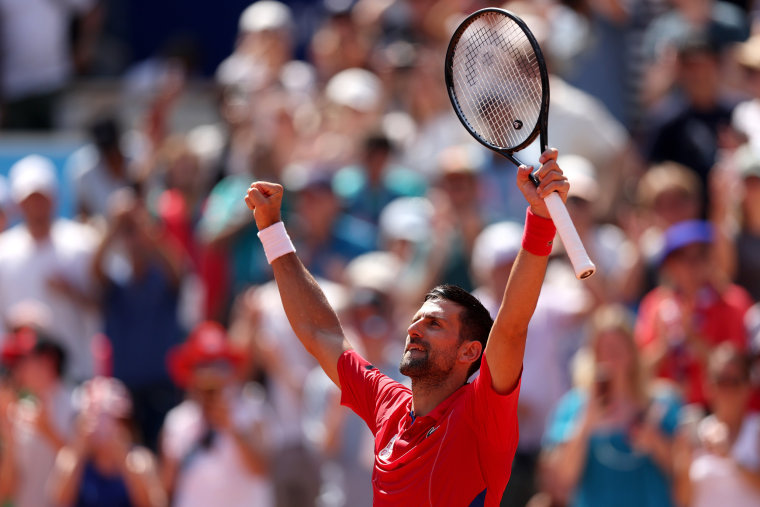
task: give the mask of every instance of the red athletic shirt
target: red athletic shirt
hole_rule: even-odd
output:
[[[479,376],[472,382],[461,387],[426,416],[411,418],[412,398],[410,389],[384,375],[353,350],[345,352],[338,361],[338,370],[342,391],[341,403],[355,411],[367,424],[375,436],[375,457],[372,477],[374,506],[436,506],[466,507],[472,505],[497,506],[508,481],[518,441],[517,405],[519,393],[519,383],[512,392],[502,396],[494,391],[487,362],[483,357]]]

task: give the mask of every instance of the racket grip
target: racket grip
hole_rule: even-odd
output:
[[[596,267],[589,257],[564,203],[557,192],[551,192],[544,200],[558,233],[572,264],[575,274],[578,279],[584,279],[589,277],[595,273]]]

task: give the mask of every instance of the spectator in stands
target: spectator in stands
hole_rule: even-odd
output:
[[[672,95],[653,115],[644,149],[645,157],[652,163],[672,161],[682,164],[696,173],[702,183],[703,188],[707,188],[708,175],[716,162],[721,140],[721,131],[729,127],[735,102],[722,88],[721,60],[722,56],[715,40],[706,35],[691,35],[681,38],[678,45],[677,68],[677,81],[682,95]],[[709,196],[707,192],[702,194],[704,211],[708,208]]]
[[[95,507],[132,506],[139,507],[164,507],[167,503],[157,471],[155,458],[149,450],[137,444],[131,419],[131,402],[127,389],[120,381],[109,377],[95,377],[79,387],[76,397],[79,410],[76,433],[71,442],[59,451],[46,488],[55,506],[64,507],[73,505]]]
[[[642,63],[645,69],[640,90],[643,108],[656,107],[663,97],[670,93],[674,84],[679,84],[679,64],[677,54],[680,45],[684,39],[694,36],[709,38],[714,44],[714,48],[721,52],[729,48],[732,44],[746,40],[750,32],[749,17],[736,4],[743,0],[672,0],[668,2],[654,2],[649,11],[660,11],[658,15],[646,25],[640,44],[645,57]],[[641,127],[641,132],[645,134],[651,129],[644,123]],[[729,76],[723,75],[729,80]]]
[[[632,335],[632,316],[621,306],[606,306],[598,309],[592,317],[589,343],[577,357],[576,372],[577,387],[566,394],[558,404],[545,435],[545,479],[547,488],[559,500],[566,500],[571,506],[613,505],[620,506],[672,506],[669,477],[671,469],[671,438],[676,428],[680,403],[674,389],[650,382]]]
[[[69,83],[75,70],[83,70],[92,54],[100,24],[99,0],[66,0],[52,3],[46,0],[27,0],[21,6],[12,0],[3,0],[0,4],[0,63],[0,73],[2,77],[0,91],[3,107],[2,126],[7,129],[36,130],[51,130],[56,124],[56,106],[61,93]],[[73,48],[70,41],[70,27],[75,19],[80,29]]]
[[[172,505],[180,507],[218,505],[251,505],[270,507],[274,505],[272,484],[269,478],[271,431],[266,405],[258,388],[240,383],[241,352],[231,346],[224,328],[217,323],[203,322],[195,328],[185,343],[171,350],[168,361],[173,380],[186,391],[187,398],[167,415],[162,433],[161,447],[164,484],[172,497]]]
[[[587,159],[576,155],[561,155],[558,160],[569,179],[573,184],[568,194],[567,207],[571,218],[590,256],[598,266],[597,276],[583,282],[585,291],[591,296],[596,304],[610,303],[614,302],[628,304],[636,302],[639,297],[640,260],[637,247],[630,242],[619,227],[611,223],[606,223],[599,219],[594,208],[595,203],[603,192],[598,182],[596,171]],[[564,255],[558,258],[567,261],[567,257]],[[566,266],[570,267],[569,262],[565,262]]]
[[[179,394],[169,378],[165,357],[171,347],[180,342],[184,334],[178,322],[179,285],[183,274],[182,258],[178,247],[162,236],[158,225],[153,222],[141,200],[129,189],[123,189],[113,194],[108,227],[93,259],[92,268],[100,285],[104,328],[113,351],[113,376],[123,382],[130,391],[134,406],[134,416],[147,446],[155,448],[159,429],[168,410],[179,401]]]
[[[392,141],[382,133],[373,133],[366,136],[363,142],[363,149],[359,163],[342,168],[333,177],[333,188],[343,201],[348,214],[378,225],[381,210],[393,199],[403,196],[421,196],[425,194],[427,183],[421,175],[396,164]]]
[[[731,344],[725,343],[715,348],[710,354],[706,377],[706,394],[711,414],[700,419],[692,416],[691,420],[685,417],[674,451],[675,497],[680,504],[698,507],[721,505],[747,507],[760,504],[760,414],[750,411],[749,404],[752,390],[749,357]]]
[[[631,100],[630,65],[629,43],[634,26],[632,18],[636,7],[621,0],[598,2],[590,0],[577,0],[570,2],[556,2],[555,6],[548,8],[550,29],[546,46],[550,55],[552,71],[577,88],[601,101],[617,121],[625,125],[631,125],[627,101]]]
[[[736,54],[736,59],[743,72],[745,88],[750,98],[737,105],[732,116],[732,126],[739,132],[746,137],[755,150],[760,150],[760,34],[755,34],[749,40],[738,47]]]
[[[663,233],[671,226],[682,221],[700,219],[706,212],[703,205],[704,186],[695,173],[683,165],[673,162],[665,162],[651,166],[641,178],[637,190],[637,201],[640,215],[638,219],[637,232],[639,246],[648,264],[655,263],[663,243]]]
[[[757,147],[748,143],[734,152],[733,162],[738,175],[739,184],[737,189],[740,193],[739,199],[732,199],[728,196],[723,196],[726,201],[726,205],[730,208],[736,205],[737,216],[731,215],[732,208],[728,210],[727,222],[733,234],[726,234],[725,241],[731,256],[727,274],[750,293],[754,301],[760,301],[760,156],[757,151]]]
[[[253,151],[244,162],[243,167],[245,171],[228,175],[215,184],[208,195],[198,226],[198,236],[202,247],[209,256],[204,266],[203,279],[206,290],[207,315],[213,320],[224,321],[228,318],[229,310],[236,296],[244,291],[249,285],[264,283],[272,277],[268,272],[266,260],[258,244],[255,228],[251,224],[246,211],[239,208],[239,194],[245,192],[250,182],[250,174],[256,174],[260,166],[266,162],[265,148],[260,145],[249,146]]]
[[[486,218],[481,205],[480,187],[478,182],[479,170],[476,157],[468,145],[452,145],[439,154],[437,162],[439,173],[435,179],[434,184],[443,203],[441,217],[448,225],[448,257],[440,276],[440,280],[455,284],[468,290],[473,288],[473,283],[470,277],[470,261],[475,240],[486,224]]]
[[[714,232],[710,224],[696,219],[677,223],[666,230],[664,244],[660,257],[661,283],[644,297],[640,306],[636,327],[636,338],[645,362],[657,376],[671,379],[679,385],[687,403],[705,403],[703,387],[705,369],[711,349],[721,342],[730,342],[742,350],[747,348],[747,337],[743,322],[744,315],[753,303],[749,294],[737,285],[728,284],[716,279],[711,248],[714,243]]]
[[[638,259],[638,273],[633,281],[638,285],[634,290],[638,300],[657,285],[660,252],[662,248],[664,231],[678,222],[698,219],[703,216],[703,187],[697,175],[682,165],[672,162],[666,162],[650,167],[643,175],[636,188],[635,207],[629,212],[621,213],[621,224],[630,242],[636,247]]]
[[[53,503],[46,497],[46,484],[50,473],[53,468],[56,454],[71,438],[74,428],[74,409],[71,402],[71,392],[63,383],[63,374],[66,364],[65,352],[59,344],[33,328],[22,328],[6,338],[2,350],[3,365],[10,369],[16,393],[15,400],[6,403],[5,412],[9,419],[10,440],[4,445],[12,445],[13,466],[15,475],[15,484],[11,485],[12,505],[20,507],[52,507]]]
[[[352,259],[375,248],[376,244],[376,229],[371,223],[348,214],[342,211],[339,197],[335,194],[332,184],[332,175],[327,171],[318,167],[299,167],[295,166],[288,169],[285,175],[284,183],[287,190],[294,193],[295,199],[289,214],[293,240],[305,265],[315,276],[335,281],[341,281],[346,266]]]
[[[98,317],[94,294],[94,281],[91,269],[92,256],[96,246],[96,236],[90,228],[63,218],[57,218],[55,210],[59,185],[52,162],[48,159],[37,155],[30,155],[15,163],[10,172],[11,193],[21,212],[22,222],[0,235],[0,316],[7,320],[9,310],[20,301],[36,300],[48,307],[55,327],[55,336],[66,351],[69,360],[68,379],[81,382],[93,375],[91,342],[98,329]]]
[[[69,159],[67,167],[74,184],[76,213],[83,219],[94,217],[107,217],[109,200],[113,193],[134,183],[136,179],[131,162],[123,151],[120,125],[114,116],[102,116],[93,121],[88,128],[91,143],[74,153]]]
[[[355,67],[344,69],[330,77],[324,87],[324,111],[323,120],[324,126],[316,136],[317,159],[323,164],[339,167],[357,162],[362,158],[361,147],[364,139],[380,125],[383,117],[387,90],[385,84],[376,73],[364,68]]]

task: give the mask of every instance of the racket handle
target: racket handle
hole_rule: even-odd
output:
[[[572,264],[575,274],[578,279],[584,279],[589,277],[595,273],[596,267],[589,257],[564,203],[557,192],[553,192],[544,199],[545,203]]]

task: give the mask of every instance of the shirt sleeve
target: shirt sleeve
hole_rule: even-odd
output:
[[[521,379],[510,393],[502,394],[497,393],[493,387],[492,378],[488,364],[483,354],[479,376],[473,382],[473,391],[471,412],[474,416],[474,424],[476,432],[482,442],[486,443],[490,448],[496,451],[504,451],[516,448],[519,434],[517,412],[517,408]]]
[[[406,387],[385,375],[363,358],[355,350],[348,350],[342,354],[338,361],[338,371],[341,388],[341,404],[351,409],[364,420],[374,435],[377,431],[381,421],[390,408],[397,406],[406,398],[411,401],[411,391]]]

